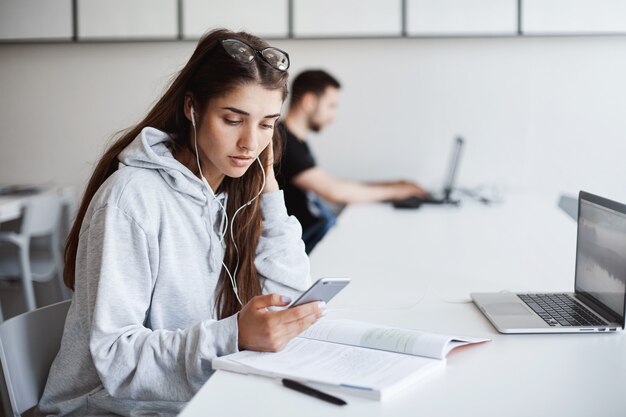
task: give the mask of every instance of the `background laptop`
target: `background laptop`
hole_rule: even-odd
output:
[[[561,333],[584,332],[611,332],[624,327],[626,291],[626,205],[581,191],[578,200],[578,223],[574,293],[525,294],[503,293],[472,293],[471,296],[475,304],[501,333]]]
[[[458,201],[451,199],[451,194],[454,189],[462,149],[464,145],[464,141],[462,137],[457,137],[454,142],[450,161],[442,194],[434,193],[424,197],[411,197],[403,200],[393,201],[392,203],[395,208],[416,208],[424,204],[458,204]]]

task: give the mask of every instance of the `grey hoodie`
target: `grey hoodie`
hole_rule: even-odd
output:
[[[82,223],[76,262],[76,286],[66,323],[60,350],[52,366],[44,393],[39,405],[39,412],[46,415],[169,414],[178,412],[211,375],[211,359],[238,351],[237,314],[222,320],[216,320],[214,293],[221,269],[224,250],[219,234],[222,218],[219,204],[194,174],[176,160],[166,144],[171,137],[155,128],[146,128],[120,155],[120,168],[105,181],[93,198]],[[262,277],[263,292],[284,294],[293,297],[310,286],[309,263],[301,238],[301,228],[296,219],[287,215],[282,190],[261,195],[263,229],[256,252],[255,266]],[[245,208],[238,216],[245,216]]]

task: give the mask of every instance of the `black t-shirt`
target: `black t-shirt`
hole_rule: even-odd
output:
[[[287,128],[284,123],[280,123],[278,127],[281,131],[281,135],[283,142],[283,147],[281,161],[277,175],[277,180],[280,188],[283,189],[287,210],[290,215],[294,215],[305,229],[318,222],[320,218],[314,215],[309,208],[310,206],[310,196],[303,190],[293,184],[293,179],[301,173],[316,166],[315,160],[306,142],[300,140],[291,132]]]

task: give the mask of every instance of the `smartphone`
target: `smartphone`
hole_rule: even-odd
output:
[[[315,301],[323,301],[327,303],[346,286],[350,283],[350,279],[345,277],[341,278],[321,278],[318,280],[297,299],[289,305],[289,308]]]

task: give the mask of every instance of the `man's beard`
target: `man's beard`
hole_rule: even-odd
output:
[[[323,126],[322,124],[311,119],[309,119],[308,123],[308,127],[310,131],[312,131],[316,133],[320,132],[322,130]]]

